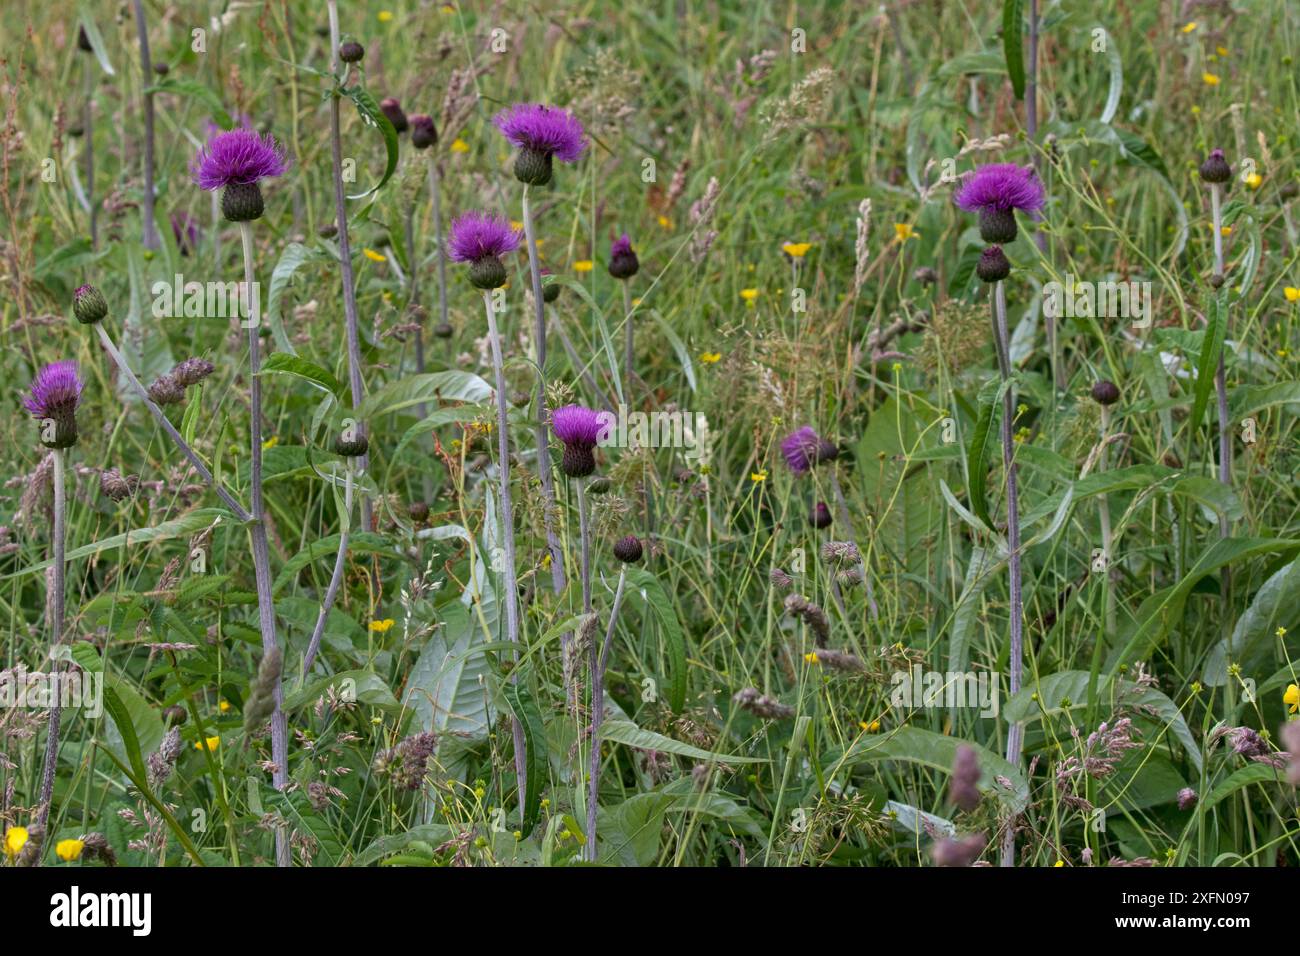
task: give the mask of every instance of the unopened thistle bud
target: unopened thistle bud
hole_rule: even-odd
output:
[[[608,269],[610,275],[616,279],[627,280],[639,272],[639,261],[628,236],[625,232],[611,245],[611,257]]]
[[[814,527],[818,529],[823,529],[829,527],[832,522],[832,518],[830,510],[826,503],[818,501],[813,507],[810,514],[810,520]]]
[[[436,325],[433,330],[434,335],[439,338],[446,339],[451,338],[454,333],[454,327],[449,323],[441,322]]]
[[[408,130],[408,119],[401,106],[399,100],[393,97],[389,97],[382,100],[379,105],[381,111],[399,134]]]
[[[408,515],[415,523],[422,523],[427,520],[430,511],[429,506],[425,501],[413,501],[408,506]]]
[[[1102,405],[1108,406],[1116,403],[1120,397],[1120,391],[1114,383],[1107,380],[1102,380],[1095,383],[1091,390],[1091,396],[1093,400]]]
[[[165,76],[169,74],[170,70],[169,65],[164,62],[159,62],[152,64],[152,69],[155,74],[159,76]]]
[[[408,118],[412,145],[416,148],[422,150],[429,148],[437,144],[438,135],[435,123],[432,117],[424,114],[412,114]]]
[[[976,267],[976,271],[979,278],[986,283],[993,283],[1008,278],[1010,271],[1010,264],[1001,247],[997,245],[988,246],[982,253]]]
[[[587,491],[589,495],[603,495],[608,493],[612,487],[612,483],[608,477],[598,477],[592,479],[587,486]]]
[[[1211,151],[1199,168],[1200,177],[1205,183],[1220,184],[1225,183],[1231,179],[1231,168],[1226,159],[1223,150],[1217,148]]]
[[[345,430],[337,436],[334,442],[334,451],[338,454],[345,457],[360,457],[366,455],[368,448],[368,438],[364,430],[353,427]]]
[[[625,563],[636,563],[640,561],[643,555],[643,547],[641,542],[635,535],[628,535],[616,542],[613,548],[613,552],[616,558]]]
[[[359,43],[355,41],[348,41],[341,44],[338,51],[340,60],[345,63],[354,63],[359,62],[364,58],[365,52],[364,47]]]
[[[74,293],[74,317],[83,324],[93,324],[99,322],[107,316],[108,310],[106,300],[100,291],[92,285],[87,284],[79,287]]]
[[[83,26],[78,28],[77,45],[78,49],[83,52],[93,52],[93,47]]]

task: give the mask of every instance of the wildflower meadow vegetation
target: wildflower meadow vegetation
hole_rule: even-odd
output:
[[[5,5],[0,71],[0,382],[0,626],[0,867],[929,866],[1257,868],[1300,865],[1300,340],[1300,7],[1285,0],[902,0],[891,2],[488,0],[25,0]]]

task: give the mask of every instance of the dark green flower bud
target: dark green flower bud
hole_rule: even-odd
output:
[[[359,43],[355,41],[348,41],[341,44],[339,48],[339,57],[342,62],[347,63],[355,63],[360,61],[364,58],[365,52],[364,47]]]
[[[551,181],[553,169],[553,158],[551,153],[525,148],[520,148],[517,153],[514,166],[514,172],[518,180],[529,185],[545,185]]]
[[[223,188],[221,205],[224,217],[229,221],[234,222],[254,221],[262,216],[264,211],[264,203],[260,186],[255,183],[230,183]]]
[[[1010,264],[1000,246],[992,245],[983,251],[977,264],[976,271],[979,278],[986,283],[993,283],[1007,278],[1010,272]]]
[[[498,288],[504,285],[507,279],[505,266],[497,256],[486,256],[472,262],[469,271],[470,281],[476,288],[485,290]]]
[[[980,234],[984,241],[995,244],[1003,244],[1013,242],[1017,235],[1017,226],[1013,210],[987,207],[980,210],[978,220]]]
[[[635,563],[640,561],[643,555],[643,547],[641,541],[635,536],[629,535],[617,541],[613,547],[613,552],[616,558],[625,563]]]
[[[1114,383],[1107,380],[1100,380],[1094,384],[1091,390],[1091,398],[1102,405],[1108,406],[1117,402],[1120,397],[1120,391]]]
[[[74,315],[78,321],[84,324],[95,324],[107,316],[108,310],[107,304],[101,292],[92,285],[87,284],[79,287],[74,294]]]
[[[1225,183],[1231,179],[1231,168],[1226,159],[1222,149],[1213,149],[1199,168],[1200,177],[1204,182],[1218,184]]]

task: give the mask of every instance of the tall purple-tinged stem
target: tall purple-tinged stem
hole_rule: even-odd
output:
[[[51,651],[62,643],[65,612],[66,483],[64,449],[53,449],[51,453],[53,466],[54,515],[52,537],[53,556],[51,590]],[[48,820],[57,765],[61,716],[61,694],[52,694],[49,714],[46,747],[39,802],[38,824],[44,831]],[[51,652],[51,667],[57,670],[64,670]]]
[[[1013,388],[1007,386],[1004,391],[1001,430],[1004,468],[1006,473],[1007,527],[1009,557],[1010,621],[1009,688],[1012,697],[1020,690],[1023,648],[1022,589],[1017,465],[1014,459],[1014,430],[1015,396]],[[1012,375],[1007,325],[1004,281],[997,281],[994,286],[993,323],[999,369],[1004,384],[1009,383]],[[1013,766],[1018,766],[1022,752],[1023,726],[1016,722],[1008,728],[1006,759]],[[1008,823],[1002,846],[1002,866],[1014,865],[1015,821],[1013,817]]]
[[[439,291],[439,320],[444,325],[448,324],[448,312],[446,270],[445,239],[442,229],[441,205],[440,198],[441,186],[437,163],[436,150],[431,148],[429,152],[429,186],[432,208],[432,224],[436,241],[436,250],[438,269]]]
[[[155,146],[153,93],[143,92],[143,108],[145,127],[144,193],[142,206],[143,218],[143,247],[155,251],[159,246],[155,223],[154,156]],[[140,50],[143,84],[146,90],[151,86],[153,77],[146,24],[142,0],[133,0]]]
[[[333,179],[345,316],[346,336],[349,364],[349,383],[353,411],[360,406],[364,393],[364,384],[362,379],[357,307],[347,218],[346,201],[342,178],[342,161],[340,123],[340,96],[336,89],[330,97],[330,131]],[[328,9],[331,49],[331,74],[337,78],[340,71],[339,48],[339,29],[337,0],[329,0]],[[361,516],[362,530],[370,531],[373,523],[371,500],[363,491],[361,497]],[[358,466],[363,472],[368,466],[368,455],[359,457]]]
[[[97,249],[97,209],[94,192],[94,173],[95,169],[93,143],[94,134],[93,117],[93,102],[97,65],[92,63],[89,57],[83,57],[84,81],[83,130],[85,191],[89,208],[89,228],[92,250]]]
[[[254,290],[253,245],[251,222],[241,221],[240,226],[244,263],[244,273],[250,311],[247,321],[249,348],[250,400],[250,454],[251,520],[249,527],[253,559],[263,653],[279,652],[273,598],[268,544],[265,525],[262,480],[262,421],[260,363],[260,302]],[[287,720],[284,713],[282,683],[277,679],[274,690],[271,721],[273,784],[277,790],[284,790],[288,782]],[[276,829],[276,862],[279,867],[291,866],[291,853],[285,828]]]
[[[538,371],[536,406],[535,439],[538,471],[542,487],[544,528],[550,557],[552,589],[557,596],[561,595],[566,585],[564,554],[555,526],[556,498],[549,446],[549,430],[547,422],[546,385],[547,334],[539,257],[537,250],[534,216],[529,198],[529,187],[525,185],[522,192],[522,216],[528,253],[534,312],[534,338]],[[572,634],[566,633],[561,636],[562,653],[567,654],[570,649]],[[566,687],[566,699],[572,699],[572,693]]]
[[[350,457],[344,459],[345,471],[345,487],[343,511],[340,515],[340,535],[336,561],[326,593],[322,601],[317,621],[305,655],[302,671],[304,677],[309,673],[322,641],[327,617],[337,597],[345,568],[350,530],[354,483],[352,461]]]
[[[497,412],[500,526],[504,556],[502,575],[508,641],[519,643],[520,631],[513,505],[510,486],[510,456],[508,421],[508,404],[501,338],[498,332],[491,290],[484,290],[483,295],[487,319],[494,370]],[[519,806],[524,807],[526,795],[526,747],[521,720],[517,715],[512,717],[512,730]]]
[[[631,295],[629,283],[631,279],[625,279],[621,282],[624,311],[625,336],[624,381],[625,394],[630,396],[631,392],[634,363],[634,328],[633,324]]]

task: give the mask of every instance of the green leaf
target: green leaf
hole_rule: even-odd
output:
[[[681,338],[657,310],[651,310],[650,314],[655,321],[660,331],[668,341],[675,353],[687,383],[692,392],[697,390],[696,380],[692,360],[690,354]]]
[[[188,536],[211,525],[218,519],[239,525],[227,510],[219,508],[202,508],[152,527],[136,529],[73,549],[66,554],[65,560],[69,562],[92,556],[104,551]],[[0,581],[44,571],[53,561],[47,560],[0,577]]]
[[[381,415],[423,404],[440,405],[448,401],[484,403],[492,398],[493,389],[483,378],[468,372],[454,370],[407,376],[384,386],[365,398],[356,412],[358,420],[371,422]]]
[[[80,4],[81,13],[78,22],[85,32],[93,53],[98,61],[104,73],[109,76],[115,76],[115,71],[108,57],[102,36],[93,19],[85,9],[86,5]]]
[[[345,851],[336,834],[336,830],[313,809],[303,790],[292,792],[275,791],[268,795],[267,802],[272,810],[277,810],[288,822],[292,829],[313,838],[316,844],[316,854],[313,858],[314,865],[332,867],[340,865],[345,856]]]
[[[172,93],[197,99],[206,107],[214,121],[224,129],[229,130],[234,125],[231,117],[224,107],[219,97],[212,89],[197,81],[189,79],[167,77],[146,88],[144,93]]]
[[[1194,390],[1194,403],[1188,425],[1193,433],[1199,426],[1211,392],[1215,387],[1215,376],[1225,340],[1228,315],[1226,290],[1221,289],[1212,300],[1207,310],[1207,329],[1201,354],[1197,366],[1197,374]]]
[[[984,462],[987,450],[992,440],[993,424],[1003,393],[1003,388],[986,388],[981,390],[979,417],[968,448],[966,465],[967,469],[968,496],[974,513],[990,531],[994,526],[987,504],[986,487],[987,476]]]
[[[502,694],[511,712],[522,727],[526,750],[526,791],[525,804],[522,811],[522,833],[529,834],[536,825],[549,764],[549,755],[545,729],[536,699],[525,684],[507,682],[502,689]]]
[[[299,267],[312,260],[320,257],[319,253],[297,242],[291,242],[286,246],[273,270],[267,296],[266,312],[267,320],[278,349],[291,355],[297,353],[284,329],[281,301],[288,284]]]
[[[1286,780],[1281,770],[1263,763],[1253,763],[1239,769],[1215,785],[1209,795],[1201,799],[1201,812],[1206,812],[1239,790],[1254,784],[1278,788],[1286,786]]]
[[[360,199],[378,191],[388,182],[397,167],[398,157],[398,135],[392,124],[383,113],[373,95],[363,87],[344,87],[340,91],[352,101],[365,124],[379,130],[383,137],[386,151],[386,166],[382,178],[371,188],[360,193],[348,196],[349,199]]]
[[[629,720],[605,720],[601,730],[602,738],[613,743],[619,743],[639,749],[670,753],[699,760],[733,764],[767,763],[767,758],[741,756],[707,751],[639,727]]]
[[[274,374],[279,373],[292,375],[306,380],[316,387],[339,397],[343,395],[344,387],[333,374],[315,363],[293,354],[282,352],[276,352],[268,356],[259,374]]]
[[[1109,67],[1109,86],[1107,99],[1100,118],[1100,122],[1110,124],[1115,116],[1119,106],[1123,88],[1123,70],[1118,48],[1113,39],[1105,29],[1099,25],[1094,25],[1093,32],[1100,31]]]
[[[145,748],[152,752],[161,741],[163,734],[161,721],[155,709],[150,707],[130,686],[114,675],[110,675],[104,682],[103,692],[104,708],[111,720],[118,739],[105,741],[111,746],[117,745],[135,775],[141,779],[148,779],[142,751],[141,732],[146,736]]]
[[[273,584],[273,592],[280,592],[305,567],[315,561],[336,556],[340,541],[340,536],[336,534],[317,539],[296,554],[282,567]],[[374,553],[389,556],[394,555],[394,548],[385,536],[374,532],[355,532],[349,536],[348,549],[350,554]]]
[[[628,582],[636,593],[640,593],[659,621],[664,640],[664,649],[669,662],[670,675],[669,692],[669,705],[674,712],[680,713],[684,707],[687,687],[687,663],[685,638],[675,611],[670,600],[656,577],[645,569],[628,567],[626,571]]]
[[[1265,408],[1277,405],[1300,405],[1300,382],[1288,381],[1265,386],[1240,386],[1232,390],[1229,398],[1230,416],[1235,422]]]
[[[846,767],[866,762],[897,760],[919,763],[950,774],[958,747],[964,745],[973,748],[978,754],[981,776],[978,786],[995,797],[1014,812],[1023,811],[1029,800],[1028,784],[1020,770],[998,755],[975,744],[922,729],[904,726],[887,733],[863,735],[855,740],[848,750],[838,754],[825,755],[822,759],[822,766]],[[995,779],[1000,776],[1009,780],[1012,785],[1009,790]]]
[[[1016,99],[1024,100],[1026,81],[1023,55],[1022,30],[1022,0],[1003,0],[1002,19],[1002,34],[1006,68]]]
[[[1039,719],[1088,707],[1088,691],[1091,675],[1085,671],[1070,670],[1055,673],[1027,681],[1024,687],[1004,705],[1003,716],[1008,722],[1031,723]],[[1170,731],[1182,745],[1199,772],[1202,765],[1202,756],[1194,738],[1178,706],[1167,696],[1155,689],[1112,677],[1101,677],[1097,687],[1098,700],[1122,702],[1127,706],[1148,709],[1164,720]]]

